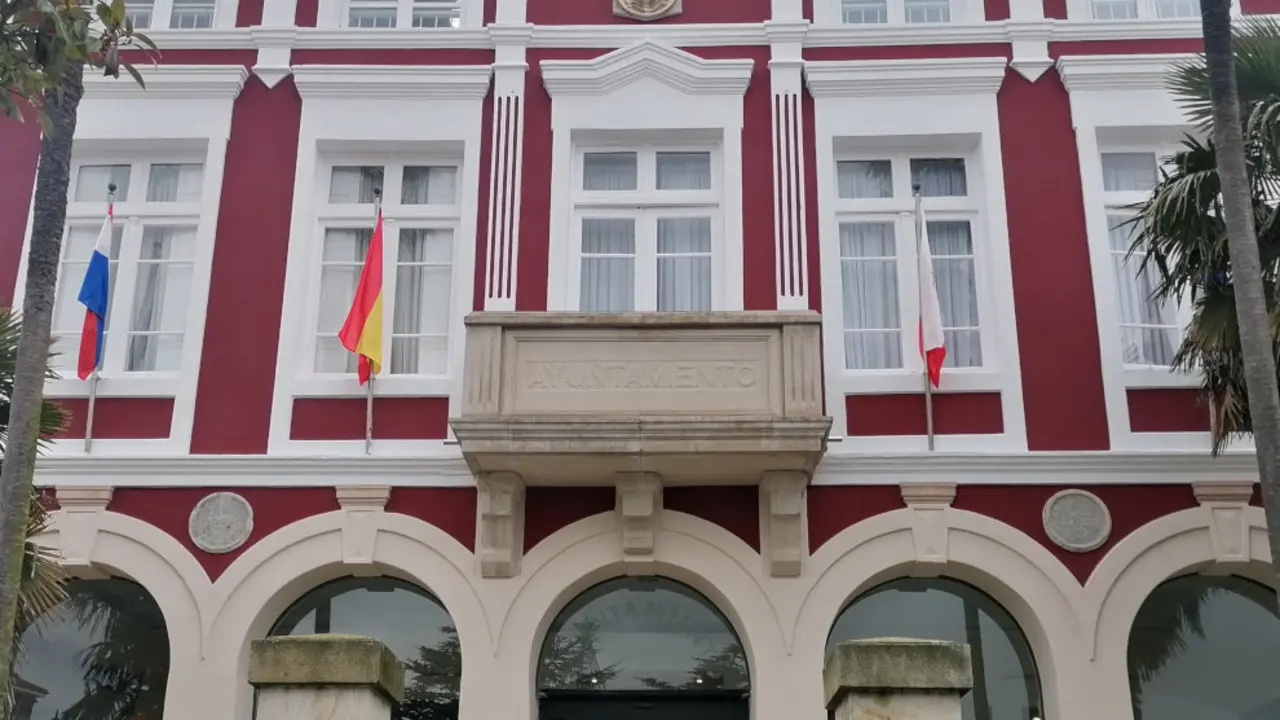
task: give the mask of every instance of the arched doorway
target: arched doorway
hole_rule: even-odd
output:
[[[162,720],[170,662],[168,634],[162,612],[151,594],[142,586],[124,577],[94,580],[73,579],[66,584],[67,599],[21,633],[21,652],[12,675],[18,720],[61,720],[65,719],[124,720]]]
[[[828,637],[827,652],[843,641],[881,637],[900,637],[951,641],[969,644],[973,659],[974,689],[963,697],[962,708],[964,720],[1040,720],[1042,704],[1037,668],[1024,633],[1007,611],[986,594],[967,584],[947,578],[909,579],[894,580],[874,588],[850,602],[839,614]]]
[[[1276,595],[1272,590],[1245,578],[1190,575],[1168,580],[1152,591],[1139,610],[1129,635],[1128,667],[1135,720],[1201,720],[1205,718],[1231,718],[1235,720],[1272,720],[1280,716],[1280,687],[1275,678],[1275,660],[1280,654],[1280,620],[1277,616]]]
[[[388,577],[366,578],[346,577],[326,583],[310,591],[284,612],[271,629],[268,636],[339,633],[376,638],[384,643],[405,666],[405,700],[393,710],[393,720],[456,720],[461,676],[461,650],[457,632],[449,613],[434,595],[411,583]]]
[[[543,644],[538,666],[539,720],[590,720],[607,716],[610,720],[746,720],[749,716],[749,669],[744,646],[725,617],[702,594],[674,580],[655,578],[616,578],[594,586],[575,598],[553,621]]]

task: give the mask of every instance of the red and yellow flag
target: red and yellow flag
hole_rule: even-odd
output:
[[[342,344],[347,350],[358,354],[358,378],[362,385],[380,371],[382,362],[383,330],[382,293],[383,220],[380,210],[350,311],[338,336]]]

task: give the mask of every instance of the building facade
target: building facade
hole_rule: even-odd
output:
[[[970,720],[1253,720],[1280,717],[1271,664],[1280,636],[1251,447],[1240,444],[1213,460],[1196,379],[1167,369],[1186,312],[1152,303],[1125,253],[1124,208],[1154,184],[1160,162],[1192,128],[1163,84],[1168,69],[1200,49],[1198,4],[1177,0],[139,0],[129,10],[163,50],[145,85],[90,76],[77,127],[58,304],[52,396],[70,412],[67,427],[40,460],[36,476],[54,510],[45,541],[74,576],[66,611],[28,634],[17,694],[31,720],[74,717],[96,703],[144,720],[248,720],[255,704],[245,671],[250,641],[272,634],[343,631],[383,638],[410,669],[402,718],[538,720],[668,715],[736,720],[824,717],[821,677],[826,648],[844,639],[897,635],[968,641],[978,674],[964,711]],[[39,139],[36,123],[3,123],[0,142],[0,305],[21,305]],[[384,216],[385,363],[370,402],[337,338],[372,232],[376,199]],[[74,294],[105,214],[108,184],[115,184],[111,315],[90,435],[88,386],[72,372],[82,312]],[[948,364],[927,402],[918,350],[917,185],[947,334]],[[1239,16],[1280,12],[1274,0],[1240,0]]]

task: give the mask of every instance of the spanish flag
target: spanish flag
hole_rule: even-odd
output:
[[[362,385],[380,371],[382,362],[383,330],[382,295],[383,219],[379,211],[362,272],[355,293],[353,304],[338,336],[342,344],[347,350],[358,354],[358,378]]]

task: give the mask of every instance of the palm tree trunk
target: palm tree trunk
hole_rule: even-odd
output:
[[[21,330],[11,403],[11,416],[4,463],[0,468],[0,572],[0,697],[8,697],[15,632],[17,604],[27,524],[50,343],[51,324],[66,212],[72,145],[79,103],[83,92],[83,62],[68,62],[58,87],[46,93],[44,110],[49,122],[43,137],[35,190],[35,205],[28,261]]]
[[[1268,305],[1263,283],[1245,156],[1241,114],[1235,70],[1229,0],[1201,0],[1201,6],[1205,51],[1213,113],[1214,139],[1222,191],[1230,261],[1249,407],[1276,579],[1280,581],[1280,402],[1274,346],[1268,319]]]

